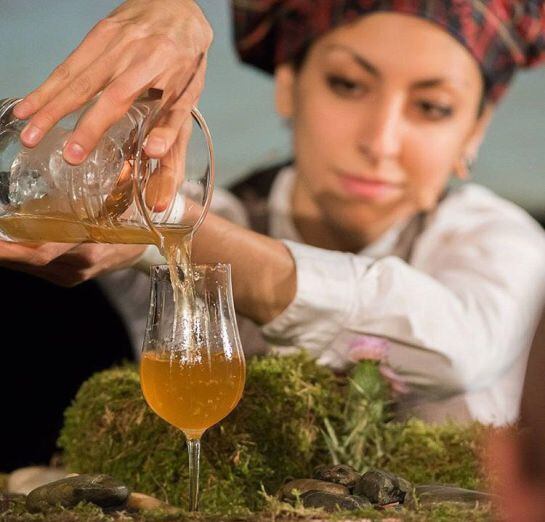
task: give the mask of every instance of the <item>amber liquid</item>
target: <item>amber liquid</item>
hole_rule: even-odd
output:
[[[245,378],[245,361],[236,355],[229,357],[224,353],[215,353],[201,353],[198,361],[191,361],[177,352],[144,352],[141,364],[141,381],[143,392],[147,402],[156,414],[174,426],[182,430],[188,438],[199,438],[204,431],[228,415],[236,406],[242,395]]]
[[[33,216],[18,216],[0,217],[0,230],[13,240],[29,242],[44,242],[77,243],[90,241],[89,233],[82,224],[71,220],[62,215],[45,217]]]
[[[43,216],[37,215],[23,215],[0,217],[0,230],[14,240],[28,242],[48,242],[71,243],[92,242],[118,244],[140,244],[144,245],[155,244],[160,248],[160,240],[157,234],[144,227],[124,224],[116,227],[104,224],[91,224],[78,220],[68,214],[56,213]],[[170,250],[175,249],[175,245],[181,241],[183,237],[190,233],[190,227],[174,227],[170,230],[160,226],[160,234],[168,237]]]

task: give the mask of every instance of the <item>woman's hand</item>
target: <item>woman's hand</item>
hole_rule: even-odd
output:
[[[127,0],[94,27],[67,59],[57,67],[44,83],[24,98],[14,109],[15,116],[21,119],[31,119],[20,136],[25,146],[32,147],[37,145],[47,131],[66,115],[80,107],[100,93],[92,108],[85,114],[65,146],[64,157],[70,164],[80,164],[95,147],[105,131],[125,114],[137,97],[150,88],[162,89],[162,111],[155,127],[148,136],[145,151],[151,157],[163,157],[175,142],[184,122],[200,96],[204,83],[207,51],[212,42],[213,32],[202,12],[193,0]]]
[[[141,245],[71,244],[55,243],[33,244],[15,243],[0,241],[0,266],[28,273],[42,278],[59,285],[70,287],[100,275],[131,266],[143,252],[146,247]]]

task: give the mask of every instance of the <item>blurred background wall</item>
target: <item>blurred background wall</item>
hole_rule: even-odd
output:
[[[215,30],[215,40],[210,54],[206,88],[200,104],[212,131],[216,146],[219,184],[224,185],[242,176],[252,168],[281,160],[289,155],[289,135],[274,113],[272,82],[268,77],[238,63],[231,44],[229,0],[198,0]],[[38,84],[77,44],[88,30],[120,2],[116,0],[0,0],[0,98],[24,94]],[[523,206],[537,215],[545,217],[545,80],[545,67],[518,75],[511,90],[499,108],[474,170],[474,179]]]

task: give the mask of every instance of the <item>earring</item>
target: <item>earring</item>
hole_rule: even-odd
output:
[[[457,176],[462,180],[468,180],[471,176],[471,172],[474,162],[472,158],[465,156],[459,162],[456,169]]]

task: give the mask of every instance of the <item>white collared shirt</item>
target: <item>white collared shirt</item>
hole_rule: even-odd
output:
[[[426,216],[420,230],[415,226],[412,237],[401,237],[404,226],[393,229],[357,254],[329,251],[302,244],[291,217],[291,197],[295,175],[293,168],[285,168],[274,182],[270,198],[271,235],[284,240],[296,263],[297,289],[295,298],[286,310],[263,328],[265,336],[276,344],[302,346],[316,357],[319,363],[340,370],[351,364],[346,354],[353,338],[364,334],[390,339],[388,363],[411,386],[414,395],[430,400],[442,399],[461,394],[472,418],[488,423],[503,424],[514,421],[517,416],[528,351],[545,298],[545,231],[521,209],[480,186],[469,184],[451,191],[433,213]]]

